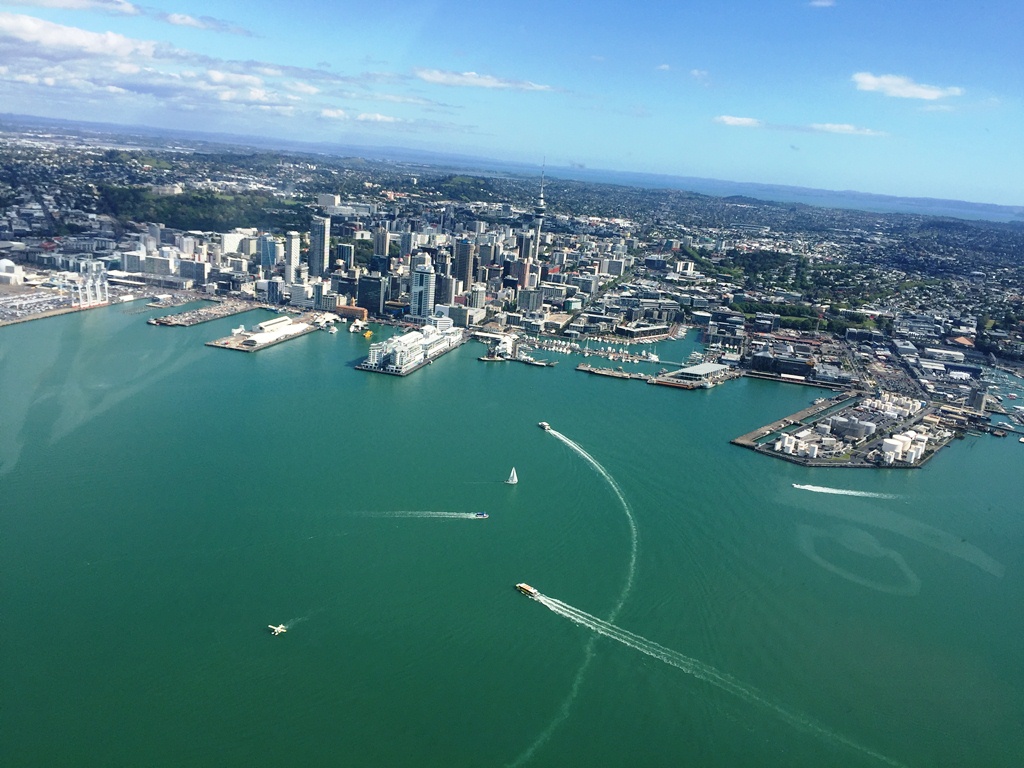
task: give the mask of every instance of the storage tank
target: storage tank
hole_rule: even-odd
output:
[[[882,442],[882,450],[886,453],[901,454],[903,449],[901,441],[891,438],[885,438]]]
[[[819,435],[828,435],[831,430],[831,425],[825,422],[820,422],[816,425],[815,430]]]

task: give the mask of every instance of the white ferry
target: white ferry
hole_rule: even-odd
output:
[[[539,596],[539,591],[533,587],[528,584],[524,583],[516,583],[515,588],[524,594],[531,597],[535,597]]]

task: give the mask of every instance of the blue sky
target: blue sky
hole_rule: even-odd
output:
[[[568,165],[1019,205],[1024,202],[1024,2],[991,0],[978,3],[906,0],[713,0],[478,3],[460,2],[276,2],[77,0],[0,1],[0,112],[377,146],[402,146],[561,166]]]

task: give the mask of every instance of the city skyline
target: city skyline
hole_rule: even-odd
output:
[[[965,13],[951,3],[856,3],[839,0],[796,0],[758,8],[737,2],[689,8],[665,4],[602,4],[583,13],[565,3],[521,4],[515,12],[455,3],[390,3],[371,7],[299,2],[283,7],[258,5],[242,14],[229,2],[136,5],[124,0],[0,0],[0,95],[7,111],[42,116],[377,147],[396,146],[558,166],[574,166],[1016,205],[1024,203],[1018,180],[1024,172],[1020,135],[1024,66],[1013,53],[1024,10],[1005,0]]]

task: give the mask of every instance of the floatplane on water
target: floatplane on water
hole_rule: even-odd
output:
[[[273,635],[278,635],[287,632],[287,628],[285,624],[281,624],[276,626],[272,625],[268,625],[268,627],[271,631]]]

